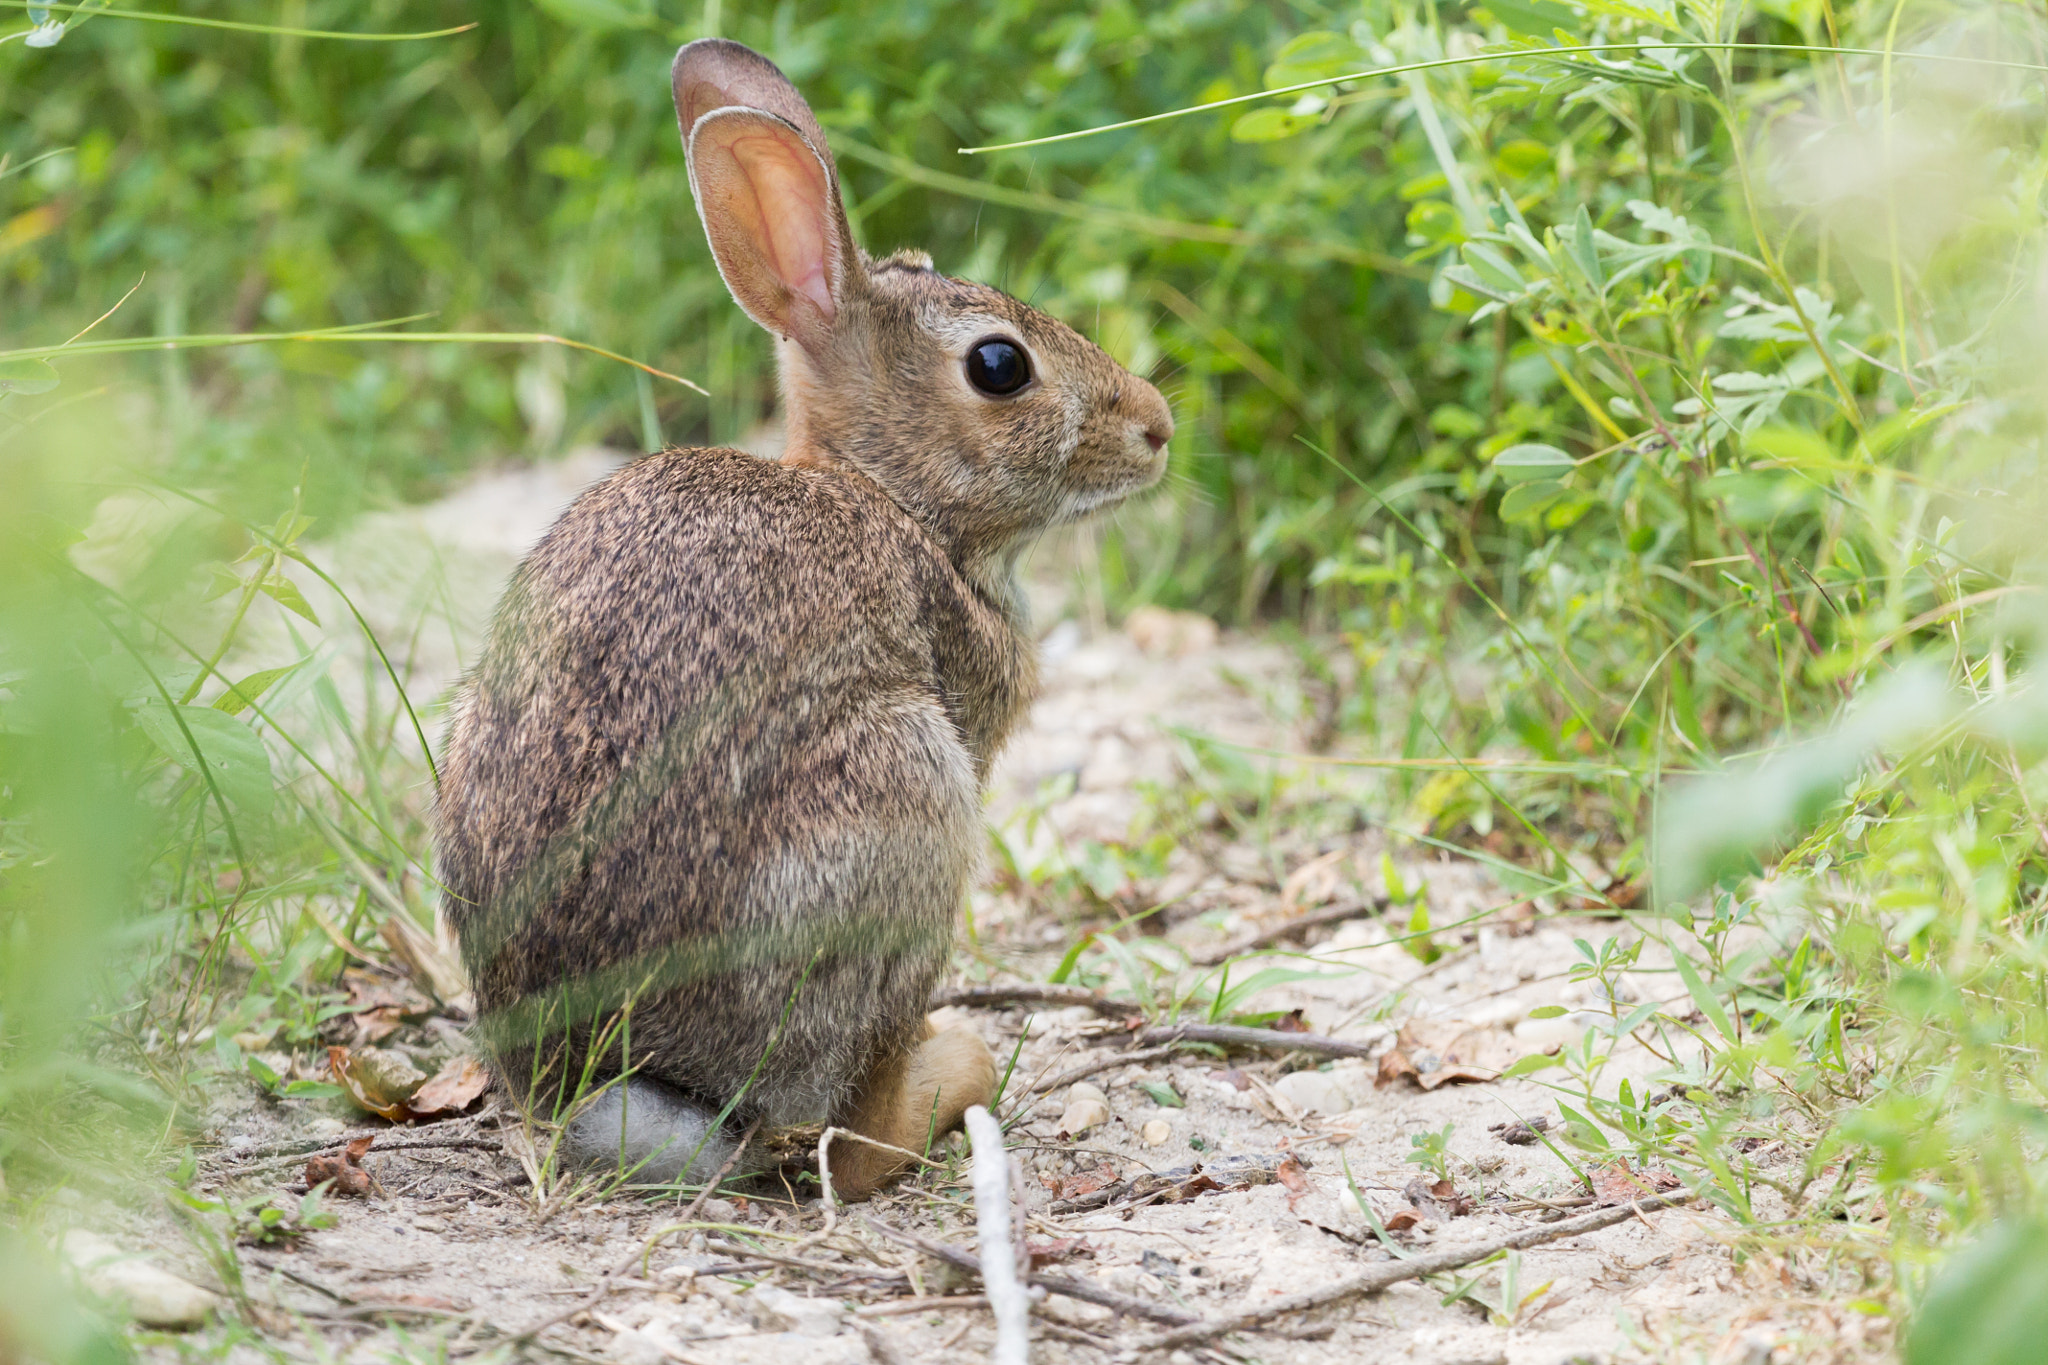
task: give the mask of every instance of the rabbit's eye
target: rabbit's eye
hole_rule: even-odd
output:
[[[990,338],[975,344],[968,353],[966,367],[969,380],[979,391],[992,396],[1006,396],[1020,390],[1030,380],[1030,366],[1021,348],[1006,339]]]

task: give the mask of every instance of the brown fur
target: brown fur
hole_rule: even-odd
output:
[[[990,288],[937,275],[919,255],[872,262],[850,242],[831,159],[802,100],[766,60],[734,44],[707,40],[678,53],[674,83],[697,197],[721,268],[741,305],[778,334],[790,449],[778,464],[730,450],[671,450],[635,463],[579,497],[519,568],[456,707],[436,810],[443,875],[495,1062],[519,1095],[543,1099],[589,1062],[600,1079],[622,1064],[714,1111],[745,1090],[732,1121],[833,1122],[913,1150],[993,1089],[994,1064],[971,1033],[931,1034],[923,1019],[981,848],[980,787],[1035,688],[1035,655],[1011,571],[1017,551],[1041,530],[1117,500],[1157,479],[1172,421],[1159,394],[1063,325]],[[966,348],[998,332],[1027,347],[1035,382],[1008,399],[982,396],[964,378]],[[858,1197],[897,1171],[902,1160],[846,1143],[833,1152],[840,1190]],[[591,1026],[630,1001],[628,1040],[590,1059]]]

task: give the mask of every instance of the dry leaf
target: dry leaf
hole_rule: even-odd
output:
[[[329,1156],[316,1156],[307,1163],[304,1174],[305,1183],[310,1187],[332,1181],[331,1192],[342,1196],[367,1197],[373,1187],[371,1178],[361,1164],[361,1159],[375,1141],[372,1135],[351,1140],[341,1154]]]
[[[394,1054],[371,1048],[353,1050],[338,1046],[328,1048],[329,1071],[360,1108],[393,1122],[401,1122],[410,1116],[405,1102],[425,1081],[425,1076],[404,1059]]]
[[[1305,1019],[1303,1009],[1296,1008],[1272,1022],[1269,1026],[1272,1031],[1286,1033],[1309,1033],[1313,1031]]]
[[[1062,1238],[1043,1243],[1028,1243],[1026,1248],[1031,1269],[1037,1269],[1049,1264],[1077,1257],[1094,1257],[1096,1253],[1092,1245],[1082,1238]]]
[[[1229,1086],[1235,1091],[1242,1092],[1250,1088],[1252,1082],[1250,1076],[1239,1068],[1232,1068],[1211,1071],[1209,1074],[1211,1078]]]
[[[436,1074],[417,1089],[405,1104],[410,1116],[418,1120],[461,1114],[480,1097],[489,1084],[490,1073],[475,1055],[463,1054],[450,1059]]]
[[[1059,1180],[1054,1189],[1057,1198],[1074,1199],[1098,1192],[1117,1182],[1119,1177],[1113,1167],[1104,1162],[1093,1170],[1077,1173]]]
[[[1591,1191],[1601,1205],[1617,1205],[1632,1202],[1679,1187],[1678,1177],[1662,1168],[1640,1172],[1632,1172],[1625,1157],[1616,1159],[1594,1169],[1590,1175]]]
[[[1375,1088],[1383,1088],[1400,1080],[1419,1081],[1419,1073],[1415,1065],[1397,1045],[1381,1056],[1375,1081]]]
[[[1294,1210],[1300,1197],[1309,1192],[1310,1187],[1302,1163],[1290,1153],[1274,1169],[1274,1178],[1288,1190],[1287,1201],[1290,1210]]]
[[[1423,1221],[1423,1215],[1412,1209],[1403,1209],[1384,1219],[1382,1226],[1389,1232],[1405,1231],[1414,1228]]]

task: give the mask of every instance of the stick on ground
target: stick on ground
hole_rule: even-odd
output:
[[[1145,1028],[1134,1036],[1139,1044],[1164,1045],[1182,1042],[1207,1043],[1224,1047],[1257,1048],[1281,1052],[1295,1051],[1330,1057],[1371,1059],[1374,1050],[1368,1045],[1348,1042],[1313,1033],[1300,1033],[1233,1025],[1179,1023]]]
[[[1312,928],[1334,924],[1376,913],[1387,907],[1386,898],[1358,898],[1319,909],[1240,937],[1208,950],[1190,955],[1190,962],[1197,966],[1217,966],[1231,958],[1275,944]]]
[[[1138,1004],[1112,999],[1084,987],[1038,983],[1019,983],[1010,985],[952,988],[935,993],[929,1005],[934,1009],[950,1006],[997,1009],[1018,1005],[1084,1006],[1104,1015],[1121,1018],[1135,1017],[1142,1012]]]
[[[1678,1193],[1600,1210],[1574,1219],[1528,1229],[1477,1246],[1461,1247],[1378,1265],[1366,1272],[1300,1293],[1279,1298],[1252,1310],[1196,1322],[1132,1344],[1132,1351],[1160,1351],[1199,1345],[1226,1334],[1258,1327],[1271,1319],[1382,1291],[1396,1283],[1458,1269],[1505,1251],[1519,1250],[1605,1228],[1646,1213],[1690,1202],[1695,1195]]]
[[[1000,1125],[984,1106],[969,1106],[964,1117],[972,1148],[972,1183],[975,1206],[980,1269],[985,1292],[996,1321],[996,1344],[991,1358],[994,1365],[1028,1365],[1031,1305],[1022,1280],[1012,1228],[1012,1173]]]

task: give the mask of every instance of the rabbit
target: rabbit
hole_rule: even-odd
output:
[[[434,815],[446,906],[475,988],[481,1040],[499,1078],[525,1106],[569,1111],[561,1149],[575,1161],[619,1163],[641,1180],[703,1182],[730,1168],[748,1124],[837,1126],[828,1155],[836,1195],[864,1199],[995,1092],[996,1065],[967,1026],[936,1029],[925,1016],[983,848],[982,795],[992,765],[1036,691],[1036,648],[1015,572],[1020,551],[1047,529],[1110,507],[1159,480],[1174,422],[1161,394],[1065,325],[990,287],[940,275],[921,251],[870,259],[852,238],[827,140],[801,95],[772,63],[743,45],[707,38],[680,49],[671,76],[691,188],[718,270],[739,307],[774,335],[788,446],[778,461],[730,449],[670,449],[629,464],[576,498],[516,570],[454,705]]]

